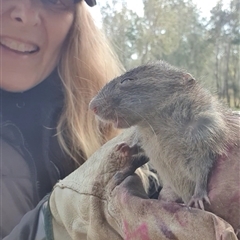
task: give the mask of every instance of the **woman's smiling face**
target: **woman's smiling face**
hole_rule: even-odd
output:
[[[35,86],[49,75],[56,66],[59,58],[64,41],[73,23],[74,15],[74,5],[73,0],[0,0],[0,75],[0,88],[10,91],[23,91]]]

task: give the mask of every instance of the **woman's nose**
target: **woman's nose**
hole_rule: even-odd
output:
[[[15,5],[12,9],[11,16],[12,20],[16,21],[23,24],[24,25],[35,26],[39,24],[40,22],[39,9],[40,8],[36,6],[36,1],[30,0],[17,0]]]

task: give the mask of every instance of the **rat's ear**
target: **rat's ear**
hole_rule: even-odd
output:
[[[192,83],[195,82],[195,78],[189,73],[185,73],[184,72],[183,77],[184,82],[188,84],[188,83]]]

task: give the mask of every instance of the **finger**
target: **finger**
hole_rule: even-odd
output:
[[[138,175],[134,173],[134,174],[129,176],[125,178],[119,186],[120,187],[126,189],[127,189],[128,193],[134,196],[136,196],[142,198],[147,199],[149,198],[147,194],[144,189],[142,182],[142,181]]]
[[[140,155],[132,156],[132,166],[134,171],[139,167],[140,167],[145,164],[149,161],[149,158],[144,154],[138,154]]]

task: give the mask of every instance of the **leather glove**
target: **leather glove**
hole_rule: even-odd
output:
[[[138,156],[134,158],[134,151],[118,143],[123,142],[131,145],[133,138],[133,129],[128,129],[118,136],[105,144],[80,167],[67,177],[56,184],[51,194],[46,211],[44,210],[47,239],[68,240],[72,239],[103,240],[109,239],[114,240],[136,240],[140,239],[151,240],[167,240],[172,239],[185,240],[189,239],[200,240],[236,240],[237,238],[232,227],[226,222],[212,213],[196,209],[189,209],[177,203],[171,203],[153,199],[149,199],[143,187],[141,179],[133,171],[146,162],[146,158]]]

